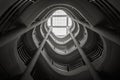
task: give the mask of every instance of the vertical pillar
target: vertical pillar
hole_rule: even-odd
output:
[[[18,28],[7,33],[0,36],[0,47],[15,39],[16,38],[29,31],[35,27],[45,22],[47,19],[46,19],[42,21],[39,21],[33,24],[27,28],[25,25],[18,26]],[[12,26],[11,25],[11,27],[12,27]]]
[[[31,61],[28,65],[27,69],[24,71],[23,75],[20,80],[24,80],[28,77],[26,76],[29,76],[35,65],[40,55],[41,51],[43,48],[49,35],[51,31],[51,26],[46,36],[40,46],[36,53],[33,57]]]
[[[83,60],[88,68],[88,69],[92,76],[94,80],[101,80],[95,69],[95,68],[91,63],[82,49],[79,45],[79,44],[75,38],[74,37],[72,33],[68,27],[69,35],[70,33],[72,40],[73,38],[74,43],[76,46]]]

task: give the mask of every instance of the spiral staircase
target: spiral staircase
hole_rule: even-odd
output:
[[[0,15],[0,54],[0,79],[3,80],[81,80],[107,80],[105,79],[113,80],[119,78],[120,65],[119,60],[120,55],[119,52],[120,47],[119,22],[120,18],[119,9],[120,11],[119,5],[120,1],[116,0],[116,2],[113,0],[105,0],[107,1],[101,0],[76,0],[72,1],[68,0],[58,0],[60,1],[52,0],[51,1],[47,0],[42,1],[40,0],[4,0],[6,1],[1,0],[0,3],[2,7]],[[60,15],[60,11],[62,12]]]

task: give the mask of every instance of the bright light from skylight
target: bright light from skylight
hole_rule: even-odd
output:
[[[48,26],[51,27],[52,27],[52,32],[57,36],[66,36],[68,33],[67,27],[72,26],[72,21],[70,17],[69,17],[65,11],[61,10],[56,10],[51,16],[48,20],[47,23]]]
[[[67,18],[65,17],[53,17],[53,26],[67,26]]]
[[[66,12],[65,12],[62,10],[57,10],[52,14],[55,15],[67,15]]]
[[[54,34],[60,36],[67,35],[67,34],[66,30],[67,32],[66,28],[53,28],[52,31]]]

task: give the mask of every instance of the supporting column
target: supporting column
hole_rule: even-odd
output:
[[[29,76],[35,65],[38,59],[43,48],[49,35],[51,31],[51,26],[46,36],[40,46],[36,53],[33,57],[31,61],[28,65],[27,69],[24,71],[23,75],[20,80],[26,80],[27,78],[27,76]]]
[[[7,33],[0,36],[0,47],[15,39],[16,38],[29,31],[35,27],[47,21],[47,19],[41,21],[39,21],[35,23],[28,27],[24,26],[26,25],[20,25],[22,26],[18,25],[18,28]],[[11,27],[12,27],[12,26],[11,25]]]
[[[103,28],[104,24],[103,26],[98,26],[94,27],[94,26],[88,24],[78,20],[71,18],[72,20],[78,23],[91,30],[101,35],[110,40],[119,45],[120,45],[120,37],[119,33],[117,33],[114,31],[107,29],[104,27]]]
[[[87,57],[85,53],[82,49],[77,41],[74,37],[72,33],[68,27],[69,35],[70,33],[72,40],[73,38],[74,43],[76,46],[83,60],[88,68],[88,69],[92,76],[94,80],[101,80],[98,74],[95,69],[95,68],[91,63]]]

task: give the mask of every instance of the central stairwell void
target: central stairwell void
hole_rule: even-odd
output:
[[[38,25],[33,29],[30,31],[26,33],[19,39],[17,47],[19,55],[21,59],[27,67],[24,73],[24,76],[22,76],[21,80],[24,80],[26,76],[30,75],[33,80],[68,80],[66,79],[73,80],[81,80],[79,79],[88,80],[92,80],[92,79],[96,80],[100,80],[98,73],[100,70],[101,65],[105,58],[107,49],[106,48],[106,43],[104,42],[104,38],[99,35],[96,33],[86,28],[85,24],[89,26],[89,22],[82,16],[78,10],[71,6],[65,5],[58,5],[54,5],[47,8],[41,15],[44,17],[39,16],[36,20],[37,23],[37,21],[47,19],[47,20]],[[27,40],[28,42],[25,41]]]

